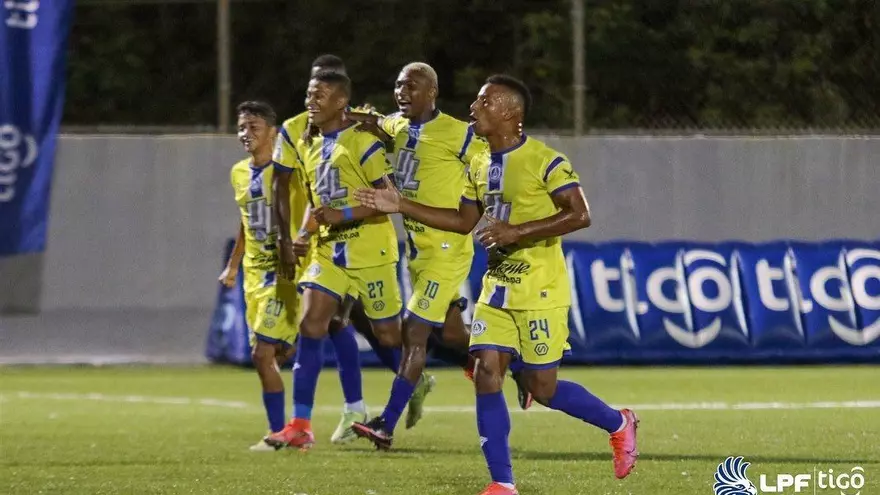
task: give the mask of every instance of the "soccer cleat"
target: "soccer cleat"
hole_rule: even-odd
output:
[[[406,429],[410,429],[414,427],[423,416],[423,406],[427,394],[431,392],[436,382],[434,376],[423,373],[410,399],[408,406],[406,420]]]
[[[516,383],[518,394],[518,402],[522,410],[528,410],[531,406],[533,402],[533,395],[527,390],[524,378],[521,373],[510,373]]]
[[[487,486],[479,495],[518,495],[518,492],[515,487],[513,488],[508,488],[496,482],[493,482]]]
[[[274,452],[280,449],[282,447],[276,447],[266,442],[265,437],[258,442],[250,447],[249,446],[249,450],[253,452]]]
[[[627,423],[623,430],[612,434],[609,442],[613,450],[613,463],[615,475],[618,479],[622,479],[629,475],[635,465],[639,454],[637,448],[636,434],[639,421],[635,413],[628,409],[624,409],[620,412],[626,419]]]
[[[463,371],[466,378],[472,382],[474,381],[474,377],[476,361],[473,355],[468,354],[468,362],[466,366]]]
[[[296,420],[292,420],[279,432],[273,433],[265,437],[264,441],[271,446],[280,449],[285,447],[296,448],[303,451],[309,450],[315,443],[314,435],[310,429],[301,425]]]
[[[348,411],[343,413],[339,423],[331,437],[331,443],[336,444],[345,444],[354,440],[358,437],[352,428],[352,425],[356,422],[365,423],[368,418],[365,412]]]
[[[351,426],[357,436],[368,439],[376,446],[377,450],[390,450],[393,440],[393,435],[386,431],[383,416],[378,416],[366,423],[360,423],[356,422]]]

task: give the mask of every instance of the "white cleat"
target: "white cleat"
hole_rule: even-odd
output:
[[[259,441],[248,449],[253,452],[274,452],[279,449],[267,443],[264,438]]]
[[[331,443],[336,444],[344,444],[349,443],[358,438],[358,437],[352,428],[353,423],[357,422],[364,423],[368,420],[367,414],[363,412],[347,411],[342,414],[340,422],[331,437]]]

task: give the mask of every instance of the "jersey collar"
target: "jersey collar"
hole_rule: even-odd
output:
[[[519,143],[518,143],[513,146],[503,150],[496,152],[492,152],[491,155],[494,159],[514,151],[524,145],[528,139],[527,135],[523,132],[522,138]]]
[[[432,114],[430,118],[424,121],[420,121],[415,119],[411,119],[410,121],[410,125],[423,125],[437,118],[441,113],[439,109],[435,108],[432,112]]]
[[[347,125],[330,133],[320,135],[325,138],[334,139],[338,137],[342,132],[358,124],[356,122],[352,122]]]

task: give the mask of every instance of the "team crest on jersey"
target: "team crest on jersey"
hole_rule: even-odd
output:
[[[375,311],[382,311],[385,307],[385,303],[382,301],[377,301],[373,302],[372,306]]]
[[[418,302],[418,307],[423,310],[427,310],[430,306],[430,302],[426,299],[425,298],[421,298]]]
[[[481,320],[474,320],[471,327],[471,336],[477,336],[481,335],[486,332],[487,327],[485,322]]]
[[[321,268],[319,264],[318,263],[314,263],[309,267],[308,271],[308,275],[312,278],[316,278],[321,272]]]

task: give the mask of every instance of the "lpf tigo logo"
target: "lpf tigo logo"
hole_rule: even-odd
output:
[[[15,126],[10,124],[0,125],[0,203],[12,201],[17,193],[15,187],[20,170],[30,167],[36,160],[38,153],[37,143],[33,136],[24,134]]]
[[[798,493],[819,493],[819,490],[833,490],[841,495],[861,495],[861,490],[865,485],[865,478],[864,469],[860,466],[856,466],[847,471],[837,472],[833,469],[822,470],[814,469],[812,473],[801,473],[797,474],[781,473],[774,476],[763,474],[759,474],[759,487],[754,486],[747,473],[750,463],[741,457],[729,457],[719,464],[714,477],[715,481],[713,488],[715,495],[746,495]]]

